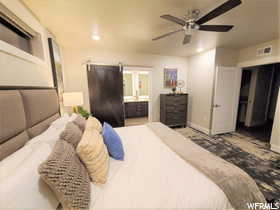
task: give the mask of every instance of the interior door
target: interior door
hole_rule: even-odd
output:
[[[260,67],[257,69],[252,71],[249,94],[247,109],[245,122],[245,126],[250,127],[261,125],[265,124],[267,120],[268,116],[268,111],[270,100],[273,76],[273,71],[272,69],[268,69],[265,67]]]
[[[122,69],[118,66],[96,65],[90,65],[87,72],[88,76],[88,81],[89,93],[91,112],[94,116],[102,122],[106,122],[110,124],[114,127],[120,127],[124,126],[124,113],[123,90],[123,74]]]
[[[213,105],[212,111],[213,111],[212,119],[212,123],[211,134],[213,135],[231,132],[235,131],[236,127],[236,123],[238,107],[239,96],[240,92],[241,78],[241,69],[234,67],[217,67],[216,71],[216,75]]]

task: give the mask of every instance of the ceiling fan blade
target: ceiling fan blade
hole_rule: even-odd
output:
[[[199,28],[199,30],[204,31],[220,32],[227,32],[231,30],[234,26],[232,25],[200,25]]]
[[[174,34],[178,32],[183,31],[183,29],[178,29],[180,30],[173,31],[166,34],[160,36],[153,39],[151,40],[154,41],[155,41],[168,36]]]
[[[207,14],[196,21],[196,23],[200,25],[205,23],[225,13],[234,8],[242,3],[241,0],[228,0],[228,1],[218,7]]]
[[[163,16],[159,16],[162,18],[173,22],[178,24],[182,26],[185,26],[186,24],[187,23],[183,20],[174,16],[170,15],[161,15]]]
[[[191,42],[191,35],[185,35],[183,42],[183,44],[187,44]]]

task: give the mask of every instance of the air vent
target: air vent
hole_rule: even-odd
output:
[[[260,48],[257,50],[257,56],[265,56],[273,54],[272,53],[272,46],[266,46],[268,47]]]

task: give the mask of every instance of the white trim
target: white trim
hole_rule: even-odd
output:
[[[23,50],[17,48],[5,42],[0,40],[0,52],[1,52],[14,56],[18,58],[35,64],[48,68],[48,66],[46,62],[39,58],[23,51]]]
[[[140,67],[136,66],[135,67],[133,66],[125,66],[124,64],[123,70],[126,71],[151,71],[154,69],[151,67],[142,67],[138,66]]]
[[[249,67],[253,66],[269,64],[276,63],[280,62],[280,56],[268,56],[270,57],[265,57],[254,60],[249,61],[241,62],[238,63],[237,66],[242,68],[245,67]]]
[[[271,150],[275,152],[280,153],[280,146],[271,144]]]
[[[199,125],[195,124],[191,122],[188,122],[188,126],[202,132],[208,135],[210,135],[210,130]]]

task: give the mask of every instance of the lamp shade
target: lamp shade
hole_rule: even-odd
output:
[[[81,92],[66,92],[68,93],[63,93],[63,102],[64,106],[69,106],[73,107],[74,106],[78,106],[83,105],[84,101],[83,103],[83,93]]]

